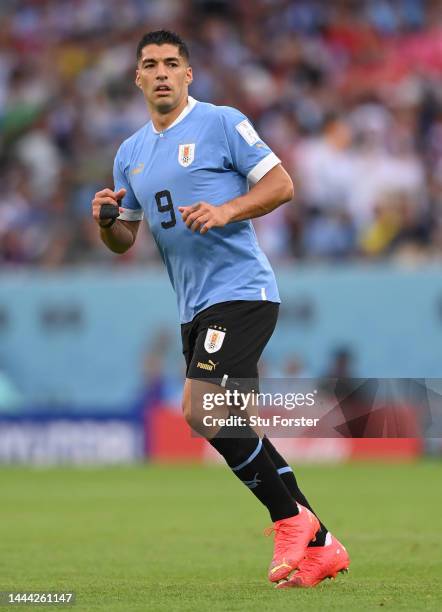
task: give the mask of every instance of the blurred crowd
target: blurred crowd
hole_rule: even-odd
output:
[[[133,249],[117,259],[102,246],[90,213],[90,202],[96,190],[112,184],[112,160],[120,142],[149,120],[143,97],[134,84],[136,43],[145,31],[162,28],[176,30],[189,44],[195,80],[190,93],[199,100],[238,107],[252,119],[261,135],[281,158],[295,181],[296,200],[255,223],[260,241],[274,263],[306,259],[371,259],[391,257],[421,262],[442,257],[442,1],[431,0],[153,0],[1,0],[0,9],[0,266],[5,267],[27,265],[36,266],[157,264],[159,259],[146,226]]]

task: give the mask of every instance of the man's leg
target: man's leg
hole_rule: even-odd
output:
[[[218,406],[209,413],[203,409],[204,395],[213,393],[222,394],[224,390],[220,387],[204,381],[186,379],[184,393],[184,415],[191,428],[207,439],[210,444],[221,454],[236,477],[240,479],[269,511],[272,521],[276,521],[297,515],[299,511],[296,503],[286,486],[277,473],[273,463],[264,447],[262,438],[249,426],[206,426],[202,420],[210,414],[211,420],[229,417],[229,412],[224,407]]]
[[[191,427],[206,438],[209,442],[224,458],[232,471],[251,491],[260,502],[266,506],[274,523],[275,537],[275,551],[269,571],[269,580],[276,581],[282,579],[295,569],[304,556],[306,547],[320,527],[317,519],[308,509],[298,506],[278,473],[273,462],[264,447],[262,438],[249,425],[241,426],[234,425],[208,426],[204,424],[204,418],[208,414],[204,412],[205,398],[210,394],[223,394],[223,388],[205,381],[186,379],[183,405],[185,418]],[[230,415],[225,402],[223,406],[217,406],[215,411],[211,410],[211,423],[220,418],[226,418]]]
[[[277,472],[292,496],[298,503],[307,508],[317,516],[302,492],[299,488],[294,472],[277,450],[268,438],[264,436],[263,441],[263,445],[272,460]],[[324,546],[325,544],[328,531],[324,524],[320,521],[320,528],[315,537],[315,540],[309,543],[309,547],[316,546]]]
[[[327,529],[321,522],[320,528],[316,534],[315,540],[309,543],[304,558],[298,565],[298,571],[289,579],[278,584],[276,588],[303,588],[314,587],[327,578],[335,578],[337,574],[347,572],[350,564],[350,558],[345,548]],[[313,511],[307,500],[299,488],[294,474],[292,470],[267,437],[263,438],[263,443],[277,470],[293,497],[300,504]]]
[[[252,421],[246,421],[246,426],[239,426],[237,422],[207,427],[206,415],[215,413],[206,411],[205,393],[216,394],[258,391],[258,377],[257,364],[263,351],[274,330],[278,314],[278,304],[266,301],[237,301],[217,304],[199,313],[191,323],[183,325],[183,351],[186,358],[187,369],[183,408],[186,419],[192,428],[208,440],[213,447],[222,455],[233,472],[268,509],[274,521],[273,531],[275,532],[274,553],[269,572],[269,580],[276,582],[290,574],[301,562],[306,552],[308,544],[320,528],[319,521],[310,510],[296,503],[280,476],[263,443],[262,433],[251,427]],[[230,415],[245,416],[245,400],[242,406],[231,407],[222,394],[222,407],[217,406],[217,416],[226,418]]]

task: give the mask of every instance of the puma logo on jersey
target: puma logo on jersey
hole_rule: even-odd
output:
[[[132,175],[135,175],[141,173],[144,168],[144,163],[139,163],[131,172]]]

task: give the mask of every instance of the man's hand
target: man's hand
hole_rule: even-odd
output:
[[[119,205],[119,201],[123,198],[126,193],[126,189],[121,189],[117,192],[115,192],[110,189],[106,188],[96,193],[94,198],[92,202],[92,211],[93,217],[99,226],[101,227],[100,222],[100,212],[102,204],[110,204],[118,207],[121,213]]]
[[[96,193],[92,203],[92,207],[93,217],[100,228],[100,235],[101,239],[112,252],[120,254],[124,253],[134,244],[140,223],[140,221],[127,221],[119,219],[109,225],[109,221],[105,221],[102,226],[103,221],[100,217],[100,212],[101,208],[104,204],[115,206],[121,214],[124,210],[119,206],[119,202],[127,192],[124,188],[116,192],[106,188]]]
[[[187,227],[194,232],[199,229],[201,234],[205,234],[210,229],[214,227],[222,227],[229,223],[231,218],[231,211],[228,203],[220,206],[216,206],[203,202],[199,202],[191,206],[182,206],[178,208]]]

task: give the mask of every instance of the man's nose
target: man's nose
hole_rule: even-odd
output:
[[[156,78],[160,80],[164,80],[167,79],[167,73],[165,69],[165,67],[160,64],[159,64],[157,68],[157,71]]]

